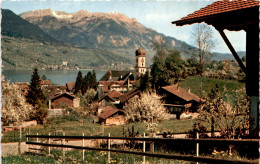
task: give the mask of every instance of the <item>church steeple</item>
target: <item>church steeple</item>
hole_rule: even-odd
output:
[[[135,69],[136,67],[136,71],[139,77],[140,76],[143,74],[145,74],[146,70],[146,66],[145,64],[146,60],[144,59],[146,59],[145,55],[146,55],[144,50],[140,47],[136,50],[135,55],[136,53],[136,65]]]

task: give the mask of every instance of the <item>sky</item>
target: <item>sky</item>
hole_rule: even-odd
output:
[[[127,16],[131,18],[137,18],[138,22],[163,34],[174,37],[179,40],[185,41],[189,44],[194,45],[191,36],[191,32],[194,25],[177,26],[172,24],[171,22],[178,20],[200,9],[214,2],[213,0],[143,0],[73,0],[4,0],[1,4],[1,8],[6,9],[11,9],[14,13],[19,14],[33,10],[50,8],[55,11],[64,11],[68,13],[76,12],[83,9],[92,12],[101,12],[105,13],[114,12],[118,12]],[[227,36],[234,47],[236,51],[245,51],[246,47],[246,34],[244,31],[234,32],[224,30]],[[211,51],[225,53],[230,53],[230,52],[220,35],[215,29],[211,26],[214,33],[214,39],[217,46]]]

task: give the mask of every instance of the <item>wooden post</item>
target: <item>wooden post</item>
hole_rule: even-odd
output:
[[[232,45],[227,37],[224,32],[223,29],[217,28],[216,28],[219,32],[221,36],[230,50],[233,55],[235,59],[238,63],[240,67],[243,71],[246,75],[247,73],[246,68],[238,55]]]
[[[26,151],[30,150],[28,148],[28,144],[26,144]],[[26,138],[26,142],[28,142],[29,141],[27,136]],[[27,134],[28,136],[28,133]]]
[[[109,137],[108,142],[108,150],[110,150],[110,134],[109,132],[108,137]],[[110,151],[108,151],[108,163],[110,163]]]
[[[65,148],[62,148],[63,156],[63,160],[65,160]],[[65,139],[63,137],[62,142],[62,144],[65,145]],[[63,136],[65,136],[65,132],[63,132]]]
[[[196,155],[198,158],[199,154],[199,143],[197,141],[196,146]],[[197,131],[196,136],[196,138],[199,139],[199,133]]]
[[[36,139],[37,143],[38,141],[38,137]],[[38,136],[38,132],[37,135]]]
[[[143,141],[143,152],[147,151],[144,149],[146,149],[145,145],[145,141]],[[146,162],[146,159],[144,155],[143,157],[143,164],[147,163]],[[145,132],[143,137],[145,138]]]
[[[50,157],[50,145],[48,148],[48,154]],[[50,138],[48,138],[48,144],[50,144]],[[50,137],[50,132],[49,135]],[[37,134],[38,136],[38,133]],[[38,139],[38,138],[37,137],[37,139]]]
[[[83,159],[83,163],[84,161],[85,153],[85,149],[83,149],[82,154],[83,158],[82,156]],[[85,146],[84,142],[84,138],[83,137],[82,144],[83,148]],[[84,137],[84,133],[82,134],[83,136]]]
[[[18,154],[21,155],[21,143],[22,135],[21,131],[21,127],[20,125],[19,130],[20,132],[18,146]]]

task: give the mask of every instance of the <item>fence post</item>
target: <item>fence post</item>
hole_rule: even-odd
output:
[[[196,155],[198,158],[199,154],[199,144],[197,140],[196,147]],[[197,131],[196,136],[196,138],[199,139],[199,133]]]
[[[110,132],[108,135],[109,138],[108,139],[108,150],[110,150]],[[110,151],[108,151],[108,163],[110,163]]]
[[[65,161],[65,148],[62,148],[63,154],[63,158]],[[65,145],[65,139],[63,137],[62,142],[62,144]],[[63,136],[65,136],[65,132],[63,132]]]
[[[28,146],[28,144],[26,144],[26,151],[29,151]],[[28,142],[29,141],[27,136],[26,138],[26,142]],[[27,134],[28,136],[28,133]]]
[[[18,154],[21,155],[21,143],[22,135],[21,131],[21,127],[20,125],[19,130],[20,132],[18,146]]]
[[[38,142],[38,132],[37,135],[36,141]]]
[[[143,152],[147,151],[144,149],[146,149],[145,145],[145,141],[143,141]],[[143,164],[147,163],[146,162],[145,156],[143,156]],[[145,138],[145,132],[143,137]]]
[[[83,152],[82,156],[83,154],[83,161],[84,163],[84,159],[85,149],[83,149],[82,154]],[[85,146],[84,142],[84,138],[83,138],[82,142],[82,146],[84,147]],[[84,137],[84,133],[83,132],[83,136]]]
[[[48,154],[50,157],[50,145],[48,148]],[[50,144],[50,138],[48,138],[48,144]],[[48,135],[50,136],[50,131]],[[38,136],[38,133],[37,134]],[[37,139],[38,141],[38,138]]]

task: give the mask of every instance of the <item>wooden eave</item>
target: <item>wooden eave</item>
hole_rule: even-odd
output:
[[[221,13],[210,15],[199,17],[181,20],[176,21],[172,22],[172,24],[176,24],[178,26],[189,25],[195,23],[199,23],[204,22],[215,27],[223,30],[226,29],[232,31],[237,31],[244,30],[246,31],[247,26],[251,24],[258,24],[259,22],[259,6],[255,6],[255,7],[248,8],[237,10]]]

